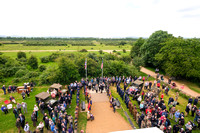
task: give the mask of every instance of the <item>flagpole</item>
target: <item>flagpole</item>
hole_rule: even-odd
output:
[[[102,68],[102,81],[103,79],[103,66]],[[103,62],[103,57],[102,59],[102,64]]]
[[[87,57],[86,59],[86,81],[87,79]]]

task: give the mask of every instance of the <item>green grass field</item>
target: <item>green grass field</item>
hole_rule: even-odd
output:
[[[4,102],[2,101],[9,100],[9,96],[11,95],[15,97],[17,103],[25,102],[27,103],[27,107],[28,113],[25,114],[26,121],[28,121],[30,126],[30,130],[32,131],[36,130],[35,129],[31,120],[31,113],[33,112],[33,108],[36,103],[35,99],[35,95],[41,92],[46,92],[49,87],[50,86],[40,86],[42,87],[38,87],[34,88],[33,92],[30,93],[30,98],[25,98],[27,99],[23,100],[21,95],[16,92],[17,93],[14,93],[3,95],[3,91],[1,89],[0,92],[0,105],[4,105]],[[12,111],[12,108],[6,116],[1,110],[1,114],[0,121],[1,121],[0,128],[0,132],[8,133],[12,133],[17,132],[17,129],[15,125],[16,120]],[[79,131],[83,129],[84,131],[86,128],[87,121],[86,116],[86,112],[82,112],[84,113],[79,113],[79,118],[78,129]],[[73,95],[72,97],[72,101],[71,108],[66,109],[67,113],[72,115],[74,119],[75,113],[74,115],[76,103],[76,95]],[[38,125],[40,121],[43,121],[43,116],[41,112],[39,110],[39,113],[37,125]],[[84,96],[81,92],[80,95],[80,101],[84,99]],[[13,106],[17,107],[16,106],[14,103]],[[44,132],[47,132],[45,128]],[[44,111],[47,112],[47,110]]]
[[[21,44],[6,44],[2,46],[0,46],[0,50],[4,51],[5,50],[76,50],[78,51],[82,49],[93,50],[122,50],[124,49],[129,50],[131,49],[131,45],[117,46],[108,46],[104,45],[88,46],[69,46],[71,45],[67,46],[24,46]]]

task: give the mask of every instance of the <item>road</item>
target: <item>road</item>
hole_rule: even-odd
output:
[[[190,96],[195,97],[200,96],[200,94],[192,90],[187,86],[184,84],[184,89],[181,89],[181,87],[183,84],[177,81],[172,80],[174,81],[171,82],[175,82],[177,86],[178,89],[179,87],[179,91],[180,90],[184,93]],[[152,76],[152,77],[156,78],[156,76],[155,72],[149,70],[143,67],[141,67],[141,70],[142,72]],[[164,82],[168,82],[168,79],[165,75],[164,78]]]

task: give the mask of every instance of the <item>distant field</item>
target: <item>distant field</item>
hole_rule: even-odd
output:
[[[82,49],[93,50],[122,50],[124,49],[129,50],[131,49],[131,45],[117,46],[108,46],[104,45],[90,46],[24,46],[21,44],[5,44],[2,46],[0,46],[0,51],[9,50],[78,50],[78,51]]]

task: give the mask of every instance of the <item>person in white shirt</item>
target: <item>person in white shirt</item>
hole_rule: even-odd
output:
[[[38,109],[37,105],[34,106],[34,110],[36,113],[36,120],[37,122],[38,113],[39,107]]]
[[[43,131],[44,125],[45,124],[41,121],[37,127],[37,129],[39,129],[42,133]]]
[[[26,124],[24,127],[24,131],[27,133],[31,132],[29,130],[29,125],[27,121]]]

